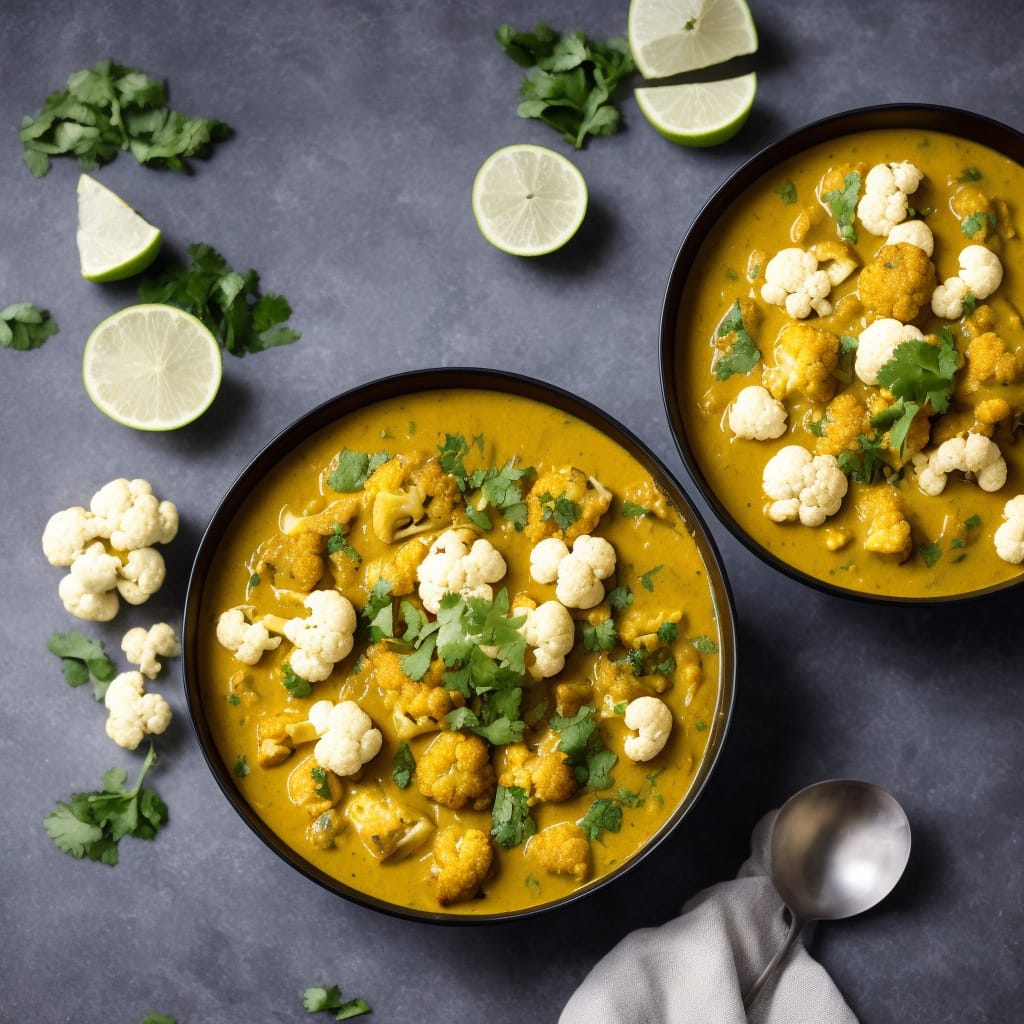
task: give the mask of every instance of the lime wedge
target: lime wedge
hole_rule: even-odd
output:
[[[127,307],[105,319],[91,332],[84,347],[83,380],[88,396],[102,412],[119,423],[139,430],[160,431],[174,430],[193,421],[210,406],[219,389],[222,373],[222,358],[217,340],[198,318],[175,307],[159,304],[144,304]]]
[[[757,86],[756,73],[750,73],[740,77],[709,82],[635,89],[635,97],[640,110],[657,131],[672,142],[691,147],[708,147],[720,144],[735,135],[747,119],[755,98]]]
[[[719,64],[739,56],[756,52],[758,39],[753,17],[745,0],[631,0],[627,26],[628,39],[637,68],[645,79],[661,78]]]
[[[475,178],[472,191],[472,209],[481,233],[492,245],[505,252],[520,256],[538,256],[557,250],[576,233],[586,213],[589,194],[583,176],[573,163],[561,154],[540,146],[522,144],[508,146],[493,153],[482,165]]]
[[[96,282],[118,281],[139,273],[154,261],[161,246],[161,231],[149,223],[112,191],[90,176],[82,173],[78,183],[78,221],[77,240],[82,278]]]

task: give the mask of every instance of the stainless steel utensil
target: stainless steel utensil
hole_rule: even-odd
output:
[[[909,823],[901,805],[886,791],[871,783],[843,779],[820,782],[798,792],[783,804],[775,820],[770,845],[772,879],[792,918],[786,939],[744,998],[744,1007],[749,1007],[809,921],[846,919],[873,907],[890,893],[902,875],[908,860],[911,843]]]

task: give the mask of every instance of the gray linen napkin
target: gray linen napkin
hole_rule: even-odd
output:
[[[747,1024],[857,1024],[857,1020],[828,974],[798,942],[752,1004],[748,1017],[742,1006],[742,998],[788,933],[782,902],[766,872],[774,810],[760,819],[751,836],[751,856],[743,863],[735,880],[712,885],[687,902],[680,916],[659,927],[638,930],[628,935],[597,964],[565,1006],[558,1024]]]

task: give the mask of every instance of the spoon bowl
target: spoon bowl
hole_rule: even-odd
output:
[[[783,804],[774,822],[770,846],[772,879],[792,918],[786,940],[744,998],[744,1006],[749,1006],[796,940],[804,926],[811,921],[844,919],[871,909],[893,890],[905,870],[911,847],[910,825],[901,806],[890,794],[876,785],[856,780],[840,779],[820,782],[798,792]]]

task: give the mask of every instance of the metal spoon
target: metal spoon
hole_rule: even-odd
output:
[[[749,1007],[799,936],[804,926],[811,921],[844,919],[868,910],[889,894],[902,875],[909,857],[911,841],[908,819],[900,804],[886,791],[870,783],[844,779],[821,782],[799,791],[782,806],[775,820],[771,838],[771,876],[790,913],[791,923],[786,939],[744,998],[744,1008]]]

